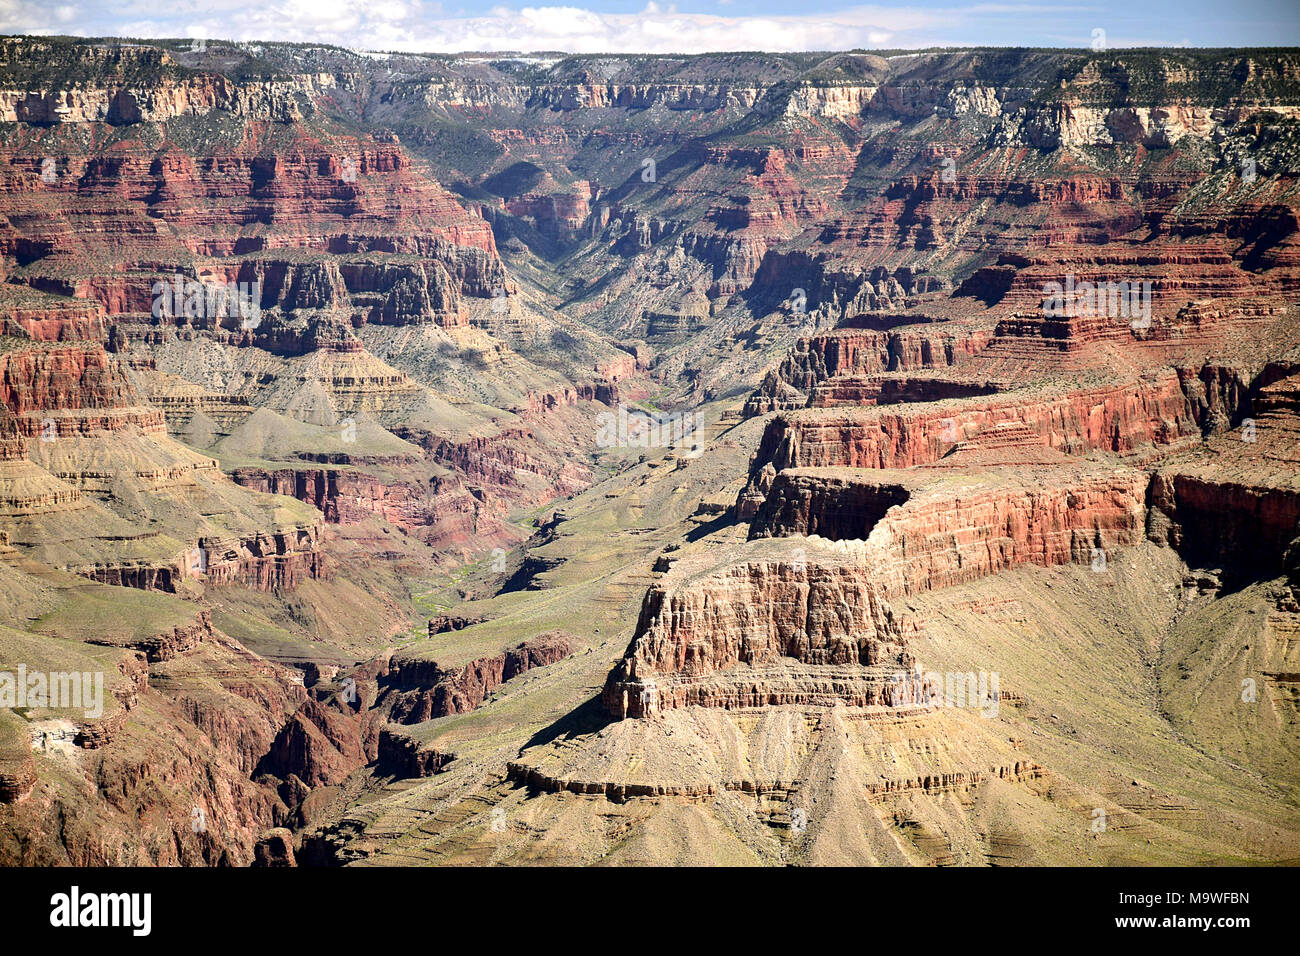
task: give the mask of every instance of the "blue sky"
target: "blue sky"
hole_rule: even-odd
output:
[[[481,50],[689,53],[713,50],[762,49],[778,51],[983,45],[1064,46],[1086,47],[1102,36],[1107,46],[1257,46],[1300,45],[1300,0],[1129,0],[1125,2],[966,2],[935,0],[861,4],[824,0],[674,0],[569,0],[565,3],[516,6],[484,0],[75,0],[0,0],[0,32],[327,42],[358,49],[442,52]]]

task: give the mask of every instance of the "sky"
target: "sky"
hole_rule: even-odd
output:
[[[667,54],[733,50],[799,51],[946,46],[1029,46],[1115,48],[1138,46],[1300,46],[1300,0],[1079,0],[1075,2],[960,2],[956,0],[920,0],[862,5],[833,0],[572,0],[573,5],[510,6],[483,0],[114,0],[0,0],[0,33],[52,34],[328,43],[360,50],[424,52],[499,51],[635,52]]]

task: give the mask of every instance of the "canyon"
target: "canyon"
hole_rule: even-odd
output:
[[[1300,850],[1300,54],[1293,50],[972,50],[674,56],[370,56],[328,45],[2,37],[0,57],[0,671],[104,674],[102,713],[58,699],[0,710],[0,862],[10,865],[1121,865],[1296,864]],[[629,415],[694,426],[601,438],[601,423]]]

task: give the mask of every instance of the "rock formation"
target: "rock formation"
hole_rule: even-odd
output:
[[[372,56],[325,46],[9,37],[0,39],[0,673],[102,674],[102,707],[56,701],[0,707],[0,861],[9,863],[287,866],[344,863],[1272,863],[1295,858],[1300,594],[1300,214],[1300,58],[1295,51],[988,50],[678,57]],[[696,421],[690,443],[602,439],[601,420]],[[1101,807],[1116,825],[1084,843],[1088,812]]]

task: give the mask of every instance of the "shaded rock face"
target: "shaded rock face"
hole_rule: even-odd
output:
[[[476,549],[514,545],[520,535],[507,524],[510,500],[524,490],[516,480],[500,481],[505,472],[471,455],[462,459],[483,481],[472,484],[459,474],[437,474],[426,482],[381,476],[354,468],[235,468],[230,475],[237,484],[264,493],[288,495],[320,509],[327,523],[357,524],[375,516],[437,549],[461,548],[472,542]],[[547,470],[541,461],[527,456],[516,448],[485,443],[484,455],[528,462],[540,472]],[[559,464],[549,470],[560,481],[557,491],[572,482],[575,489],[586,485],[578,471]],[[393,462],[379,462],[390,475],[394,468]]]
[[[865,482],[829,479],[799,474],[787,470],[779,473],[750,527],[750,538],[795,535],[817,535],[834,540],[867,538],[889,509],[905,503],[909,496],[906,489],[897,485],[880,484],[874,485]]]
[[[1280,567],[1287,550],[1300,534],[1300,493],[1290,489],[1262,488],[1251,484],[1245,475],[1235,481],[1174,473],[1156,475],[1151,488],[1151,504],[1169,523],[1168,530],[1160,533],[1190,564],[1200,567],[1231,567],[1248,579]]]
[[[968,483],[960,498],[946,499],[927,492],[922,479],[914,495],[899,485],[884,484],[865,475],[842,477],[817,471],[782,470],[764,506],[751,525],[751,538],[815,535],[832,540],[856,539],[873,541],[875,529],[911,563],[928,553],[952,552],[955,565],[974,578],[1027,561],[1049,565],[1077,560],[1093,546],[1133,544],[1143,536],[1148,479],[1143,473],[1130,470],[1068,478],[1038,489],[1006,476],[1004,487]],[[907,590],[944,586],[943,576],[928,574],[924,584],[908,586]]]
[[[259,771],[283,778],[294,775],[310,788],[341,782],[353,771],[367,763],[363,740],[355,721],[345,710],[334,708],[314,699],[309,699],[279,732],[271,748],[259,766]]]
[[[889,594],[909,594],[973,580],[1026,563],[1047,566],[1074,562],[1093,564],[1099,555],[1139,543],[1144,537],[1147,476],[1137,471],[1120,471],[1112,474],[1061,480],[1048,487],[995,488],[932,503],[918,501],[889,515],[880,528],[879,544],[884,555],[895,557],[895,566],[877,571]]]
[[[251,775],[255,778],[272,778],[280,797],[294,815],[286,815],[283,820],[300,825],[305,822],[303,804],[312,789],[339,784],[355,771],[377,759],[383,715],[374,708],[378,694],[377,684],[388,672],[388,658],[384,656],[350,669],[346,673],[336,672],[328,681],[321,677],[306,694],[301,706],[294,711],[280,728]]]
[[[377,761],[377,769],[383,773],[390,773],[401,778],[424,778],[440,772],[447,764],[456,759],[454,753],[423,747],[417,741],[390,728],[385,728],[380,731]]]
[[[1251,415],[1236,430],[1219,435],[1210,442],[1207,454],[1172,463],[1155,473],[1150,490],[1149,536],[1176,549],[1193,567],[1218,568],[1236,583],[1268,577],[1282,569],[1300,534],[1300,489],[1296,485],[1296,462],[1300,457],[1300,375],[1294,365],[1270,364],[1252,390]]]
[[[524,642],[497,655],[476,659],[463,666],[446,668],[427,660],[396,660],[385,684],[391,719],[401,723],[418,723],[432,718],[471,711],[478,707],[490,693],[503,683],[530,670],[557,662],[570,654],[573,648],[571,637],[561,632],[550,632]]]
[[[284,828],[273,828],[262,835],[255,848],[253,867],[292,867],[297,865],[294,852],[292,832]]]
[[[237,468],[230,475],[241,486],[272,494],[283,494],[313,505],[323,513],[327,522],[352,524],[376,514],[407,532],[442,521],[442,513],[453,511],[451,481],[443,482],[431,492],[413,483],[397,483],[353,470],[317,468],[285,468],[279,469]]]
[[[339,472],[322,469],[282,469],[240,468],[232,471],[231,478],[242,486],[265,493],[288,495],[313,505],[323,513],[326,521],[341,522],[339,503]],[[342,476],[346,483],[350,478],[352,487],[342,493],[359,492],[361,483],[366,481],[366,476],[355,476],[345,472]]]
[[[459,286],[443,264],[435,260],[427,264],[398,265],[390,263],[352,262],[341,265],[340,272],[348,293],[358,300],[372,303],[366,315],[368,320],[382,324],[401,325],[419,323],[432,316],[437,325],[454,326],[463,324]]]

